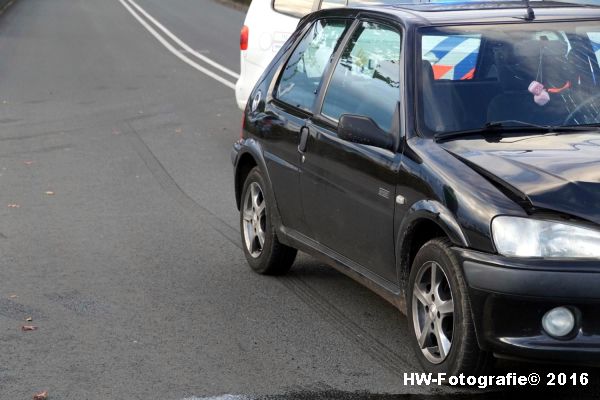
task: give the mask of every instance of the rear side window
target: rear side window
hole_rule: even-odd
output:
[[[435,80],[468,80],[474,77],[481,41],[481,35],[453,35],[449,36],[441,35],[422,35],[422,50],[423,60],[427,60],[431,63]]]
[[[317,90],[323,74],[336,47],[348,24],[348,20],[319,20],[314,23],[291,55],[280,77],[274,96],[279,100],[299,108],[310,110],[316,97]]]
[[[308,14],[312,11],[313,0],[273,0],[273,9],[276,11],[293,16],[300,18]]]
[[[323,103],[322,114],[337,121],[342,114],[352,114],[370,117],[374,121],[384,130],[389,131],[396,105],[400,97],[400,65],[401,37],[399,31],[387,26],[369,22],[363,22],[361,26],[355,31],[336,66]]]

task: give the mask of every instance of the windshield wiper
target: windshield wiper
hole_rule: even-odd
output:
[[[541,125],[518,120],[502,120],[498,121],[487,122],[483,127],[476,129],[457,131],[437,134],[433,137],[438,141],[474,135],[481,135],[486,136],[492,134],[499,134],[509,132],[529,132],[552,133],[579,131],[590,131],[600,129],[600,125],[595,124],[575,126],[561,126]]]
[[[486,122],[484,126],[480,128],[436,134],[434,137],[437,140],[446,140],[461,137],[475,135],[481,135],[496,134],[506,132],[512,132],[516,130],[523,131],[528,131],[549,132],[552,127],[529,123],[524,121],[514,120],[504,120],[498,121]]]

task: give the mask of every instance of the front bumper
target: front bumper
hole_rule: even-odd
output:
[[[501,356],[539,360],[550,360],[562,362],[600,365],[600,262],[553,260],[519,260],[462,249],[456,249],[468,285],[472,311],[480,347]],[[549,310],[558,306],[566,306],[575,311],[577,323],[574,333],[567,339],[555,339],[544,332],[541,322],[543,315]]]

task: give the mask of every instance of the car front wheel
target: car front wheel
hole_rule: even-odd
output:
[[[246,179],[243,187],[240,210],[240,223],[241,237],[244,251],[247,261],[253,270],[261,274],[278,275],[286,273],[291,267],[297,254],[297,250],[280,243],[276,234],[276,230],[271,218],[273,205],[268,203],[267,186],[260,170],[256,167],[251,170]]]
[[[450,375],[481,375],[491,366],[492,356],[480,349],[476,339],[467,289],[459,264],[450,249],[451,243],[446,239],[434,239],[422,246],[412,263],[407,293],[408,324],[413,333],[412,342],[417,358],[426,372],[443,373]]]

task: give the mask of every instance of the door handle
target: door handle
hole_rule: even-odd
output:
[[[305,126],[301,128],[300,135],[300,141],[298,147],[298,151],[303,154],[306,150],[309,133],[309,128]]]

